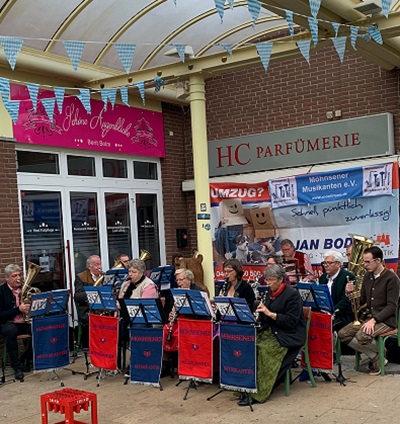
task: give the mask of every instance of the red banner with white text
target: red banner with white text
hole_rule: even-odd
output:
[[[90,361],[96,367],[108,370],[115,370],[117,366],[118,330],[118,318],[114,317],[89,314],[89,339]]]

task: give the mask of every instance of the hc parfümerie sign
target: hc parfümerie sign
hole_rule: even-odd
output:
[[[308,126],[273,132],[250,135],[245,137],[226,139],[209,142],[209,155],[210,177],[277,169],[347,160],[389,155],[394,153],[393,115],[389,113],[375,115]]]

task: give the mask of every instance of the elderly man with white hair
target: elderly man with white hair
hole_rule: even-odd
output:
[[[336,331],[348,324],[354,320],[354,316],[352,311],[350,302],[345,292],[345,288],[348,280],[352,281],[355,280],[355,276],[343,267],[343,257],[341,253],[336,251],[331,250],[326,252],[324,255],[324,259],[323,264],[325,271],[319,279],[319,283],[328,285],[332,298],[335,310],[334,330]]]

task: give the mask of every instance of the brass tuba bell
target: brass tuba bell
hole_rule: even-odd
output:
[[[140,252],[140,254],[139,259],[143,261],[147,261],[152,259],[152,255],[147,250],[143,249]]]
[[[39,289],[35,287],[32,287],[32,283],[41,270],[40,266],[31,262],[26,263],[28,266],[26,276],[23,283],[20,294],[20,302],[25,303],[32,304],[32,298],[34,294],[40,293]],[[25,322],[29,323],[32,321],[28,315],[23,315]]]

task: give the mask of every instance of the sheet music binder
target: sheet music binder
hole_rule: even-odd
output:
[[[40,316],[60,314],[66,312],[69,298],[69,289],[59,289],[61,290],[56,290],[34,294],[32,297],[32,303],[29,315],[31,318]]]
[[[156,298],[149,299],[145,298],[140,298],[136,299],[118,299],[121,309],[121,314],[124,320],[132,325],[133,324],[143,324],[152,325],[157,324],[162,326],[165,322],[165,318],[161,300],[162,299]]]
[[[253,314],[249,307],[246,299],[240,298],[224,297],[215,297],[214,299],[216,306],[219,311],[221,315],[221,320],[226,321],[232,321],[242,323],[246,323],[250,324],[255,323],[255,319]]]
[[[178,310],[178,314],[187,315],[193,315],[197,317],[211,318],[214,314],[208,297],[206,293],[199,290],[181,289],[171,289],[172,297],[173,295],[175,305]]]
[[[86,293],[89,306],[89,309],[94,311],[98,310],[109,311],[117,311],[117,307],[111,285],[104,286],[100,286],[96,287],[92,286],[83,286]]]
[[[298,282],[297,285],[297,289],[299,293],[303,300],[304,306],[309,306],[313,309],[324,312],[333,313],[334,311],[334,307],[331,295],[329,291],[329,287],[324,284],[319,285],[314,283],[302,283]]]

